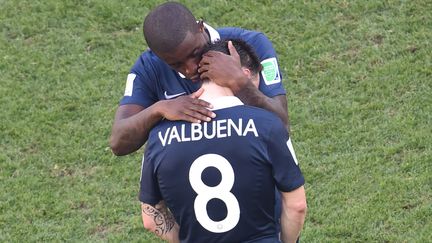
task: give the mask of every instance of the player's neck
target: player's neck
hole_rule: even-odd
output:
[[[230,88],[220,86],[213,82],[205,82],[202,84],[202,88],[204,88],[204,92],[203,93],[199,98],[206,101],[210,102],[215,99],[218,98],[226,96],[234,96],[233,92],[229,89]]]

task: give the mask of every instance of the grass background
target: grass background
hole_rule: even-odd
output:
[[[202,17],[214,27],[236,26],[263,31],[272,40],[279,56],[285,86],[288,92],[289,111],[295,150],[306,178],[309,210],[302,236],[302,242],[432,242],[432,2],[424,0],[402,1],[268,1],[204,1],[183,1],[197,17]],[[163,1],[66,0],[60,1],[0,0],[0,242],[78,241],[155,242],[156,238],[142,229],[137,198],[142,150],[125,157],[113,157],[108,146],[111,125],[118,102],[122,95],[127,74],[137,57],[146,49],[141,28],[143,18],[150,9]]]

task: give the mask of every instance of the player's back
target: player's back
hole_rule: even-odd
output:
[[[273,113],[254,107],[241,105],[214,111],[217,116],[213,121],[200,124],[196,123],[164,121],[152,130],[146,150],[146,161],[153,163],[154,176],[158,182],[161,194],[180,226],[180,239],[185,242],[246,242],[256,240],[275,242],[277,238],[274,217],[274,195],[275,186],[272,171],[272,165],[268,153],[268,142],[281,134],[273,134],[284,128],[281,121]]]

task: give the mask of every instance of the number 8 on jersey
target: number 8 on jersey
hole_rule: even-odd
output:
[[[197,158],[192,164],[189,173],[189,180],[193,189],[197,194],[194,203],[194,211],[198,222],[206,229],[211,232],[218,233],[226,232],[234,228],[238,224],[240,217],[240,210],[238,201],[235,196],[231,192],[235,180],[234,171],[230,163],[222,156],[215,154],[206,154]],[[227,210],[227,214],[226,218],[220,221],[214,221],[208,216],[207,207],[207,203],[214,198],[219,199],[225,203]],[[221,174],[221,181],[217,186],[211,187],[207,186],[201,179],[202,172],[209,167],[215,167]]]

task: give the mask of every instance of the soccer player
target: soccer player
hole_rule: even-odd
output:
[[[197,21],[190,11],[180,3],[168,2],[157,7],[146,16],[143,26],[144,36],[150,49],[144,52],[138,59],[128,75],[124,95],[117,109],[112,128],[110,147],[115,155],[124,155],[133,152],[140,148],[147,140],[150,129],[163,118],[170,120],[182,120],[192,122],[208,121],[216,115],[210,110],[211,104],[197,98],[202,92],[200,79],[210,79],[222,86],[230,88],[243,103],[263,108],[272,112],[282,119],[288,129],[288,117],[286,93],[281,81],[282,77],[279,68],[275,51],[271,43],[265,35],[259,32],[230,27],[215,29],[201,21]],[[203,47],[219,39],[242,39],[252,46],[258,55],[263,68],[260,75],[259,88],[255,87],[247,77],[243,75],[238,57],[219,53],[209,53],[201,60]],[[235,52],[234,48],[230,46],[231,50]]]
[[[139,198],[142,203],[142,215],[144,227],[169,241],[194,242],[279,242],[276,219],[274,215],[275,207],[275,188],[281,191],[282,199],[281,228],[281,241],[286,242],[295,242],[303,225],[306,211],[306,200],[303,186],[304,182],[287,130],[281,120],[274,114],[263,109],[245,105],[233,93],[229,88],[220,86],[212,81],[203,82],[204,91],[200,98],[212,104],[216,118],[209,122],[197,123],[163,120],[150,133],[143,160]],[[253,51],[245,42],[235,40],[234,45],[238,53],[244,75],[258,82],[261,65]],[[209,50],[228,52],[228,41],[221,41],[208,47]]]

